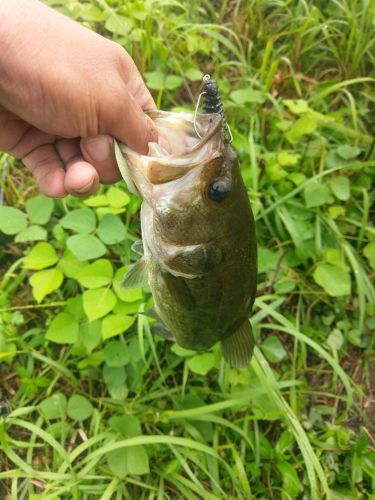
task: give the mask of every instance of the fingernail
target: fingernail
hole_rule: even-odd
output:
[[[98,136],[98,137],[86,139],[82,139],[82,144],[90,158],[94,162],[103,162],[107,160],[111,157],[112,151],[112,141],[109,137],[105,136]]]

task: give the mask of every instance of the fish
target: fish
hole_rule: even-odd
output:
[[[150,143],[148,156],[139,154],[123,144],[114,143],[117,163],[129,190],[143,198],[141,209],[141,224],[143,255],[125,275],[123,285],[127,288],[136,288],[149,284],[155,304],[150,314],[156,320],[152,325],[153,331],[187,349],[204,353],[220,340],[224,359],[233,367],[240,368],[248,365],[253,352],[254,342],[249,316],[255,299],[257,274],[257,250],[254,218],[236,154],[224,136],[221,115],[216,113],[202,114],[158,111],[147,112],[169,147],[169,151],[158,143]]]

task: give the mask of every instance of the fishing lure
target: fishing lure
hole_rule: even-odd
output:
[[[203,97],[203,101],[202,108],[203,114],[217,113],[221,115],[223,133],[227,143],[231,143],[234,139],[227,121],[218,86],[215,80],[207,73],[203,78],[203,87],[198,99],[194,116],[194,128],[199,138],[202,138],[196,127],[196,119],[202,97]]]

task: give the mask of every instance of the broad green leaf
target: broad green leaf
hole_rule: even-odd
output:
[[[103,194],[104,195],[95,195],[88,198],[83,201],[83,202],[86,206],[93,207],[97,207],[106,206],[108,205],[108,201],[107,196]]]
[[[329,264],[319,264],[313,273],[313,277],[317,284],[321,286],[325,290],[328,295],[335,297],[341,296],[350,295],[351,291],[351,281],[349,273],[341,268],[341,267]]]
[[[290,100],[286,99],[282,101],[284,105],[287,106],[290,111],[295,114],[301,114],[306,113],[309,109],[308,103],[304,100],[300,99],[294,99]]]
[[[135,320],[135,316],[127,316],[115,314],[111,314],[104,318],[102,324],[102,336],[103,340],[110,338],[126,331],[133,324]]]
[[[373,270],[375,270],[375,241],[373,241],[365,246],[363,250],[364,255],[366,256],[369,261],[370,265]]]
[[[92,415],[94,409],[90,401],[86,398],[80,395],[74,395],[69,398],[67,409],[67,413],[70,418],[77,421],[82,421],[88,418]]]
[[[70,314],[66,312],[62,312],[55,317],[50,324],[46,333],[46,339],[54,342],[60,344],[72,344],[78,340],[79,326],[77,320]]]
[[[324,253],[324,260],[329,263],[335,265],[336,265],[345,269],[345,264],[344,253],[343,251],[336,248],[327,248]]]
[[[118,188],[112,186],[108,190],[106,194],[107,201],[110,206],[116,208],[120,208],[125,206],[130,203],[130,199],[129,195],[122,190]]]
[[[190,370],[196,373],[204,375],[214,366],[215,359],[214,354],[210,353],[206,353],[202,354],[198,354],[192,357],[188,361],[188,366]]]
[[[54,207],[54,200],[41,194],[35,197],[29,198],[26,202],[26,210],[31,222],[34,224],[38,224],[42,225],[46,224],[49,220],[53,211]]]
[[[329,201],[330,197],[328,188],[325,184],[321,184],[316,181],[312,181],[306,186],[304,190],[304,194],[306,205],[309,208],[315,207],[323,205]]]
[[[100,288],[96,289],[92,289],[88,290],[83,293],[83,305],[85,312],[91,322],[102,317],[106,316],[115,307],[117,299],[113,292],[111,290],[104,288]]]
[[[277,294],[287,294],[294,290],[296,287],[297,283],[294,281],[290,280],[286,278],[282,278],[276,282],[274,286],[274,288]]]
[[[115,276],[113,282],[113,288],[116,294],[120,300],[127,302],[133,302],[141,300],[143,297],[143,291],[140,289],[132,289],[126,290],[122,287],[121,283],[124,277],[130,266],[123,266],[116,271]]]
[[[126,212],[126,209],[124,208],[117,208],[111,207],[107,206],[109,207],[99,207],[97,210],[97,215],[100,221],[105,215],[109,214],[118,215]]]
[[[125,365],[129,363],[130,359],[129,351],[127,347],[123,342],[119,341],[110,341],[105,345],[104,352],[104,357],[106,364],[110,367],[120,367]]]
[[[286,139],[292,144],[296,144],[300,142],[301,138],[305,135],[309,135],[313,133],[317,129],[318,125],[318,117],[313,113],[309,113],[311,112],[305,114],[299,119],[289,128],[285,134]]]
[[[299,493],[303,491],[304,488],[300,481],[297,473],[294,467],[290,463],[283,459],[279,458],[277,460],[277,467],[281,475],[282,479],[283,489],[281,497],[283,500],[290,499],[294,499],[298,497]]]
[[[79,331],[79,337],[81,341],[85,347],[88,353],[92,352],[100,343],[101,339],[101,323],[100,319],[95,321],[89,322],[86,321],[80,324]]]
[[[361,153],[361,149],[348,145],[343,145],[339,146],[336,151],[337,153],[342,159],[347,160],[351,160],[355,158]]]
[[[70,250],[66,249],[63,255],[58,262],[57,267],[62,270],[65,275],[70,278],[76,278],[77,274],[81,271],[82,267],[82,262],[78,260],[75,256]]]
[[[140,310],[140,306],[143,305],[143,300],[137,300],[139,301],[129,302],[118,301],[113,311],[114,314],[127,315],[135,314],[136,313]]]
[[[132,415],[117,415],[109,418],[109,426],[115,431],[121,434],[127,438],[135,437],[142,434],[141,426],[139,420],[136,416]]]
[[[295,153],[291,153],[287,151],[281,151],[278,155],[277,159],[279,164],[282,166],[293,166],[297,164],[300,158],[300,154]]]
[[[111,398],[114,400],[121,401],[125,401],[128,395],[129,391],[129,390],[126,384],[119,385],[115,385],[112,383],[108,384],[107,385],[108,389],[110,393]]]
[[[78,294],[68,299],[67,298],[65,311],[72,315],[75,319],[79,321],[86,318],[85,311],[84,313],[83,306],[82,295]]]
[[[127,470],[129,474],[142,475],[150,473],[149,465],[149,461],[146,449],[144,446],[135,446],[133,447],[127,448],[128,454],[126,461]]]
[[[291,180],[296,186],[300,186],[299,185],[306,180],[306,176],[303,174],[299,172],[293,172],[289,174],[288,175],[288,180]]]
[[[30,278],[30,283],[33,288],[33,295],[38,303],[42,302],[45,296],[51,293],[59,288],[63,281],[63,274],[60,269],[55,268],[35,272]]]
[[[337,328],[336,328],[332,330],[332,331],[329,335],[326,342],[327,346],[328,346],[333,350],[337,351],[342,347],[344,340],[344,338],[342,332]]]
[[[350,195],[350,182],[348,178],[344,176],[339,176],[332,178],[330,181],[330,186],[333,193],[339,200],[346,201],[349,199]]]
[[[181,357],[188,357],[196,354],[196,351],[186,349],[180,346],[176,343],[174,343],[171,348],[172,351],[177,355]]]
[[[160,90],[164,88],[165,74],[159,71],[155,71],[151,72],[146,72],[145,75],[147,86],[148,88],[156,90]]]
[[[332,205],[334,206],[330,206],[328,210],[329,216],[333,219],[335,219],[341,216],[345,215],[345,208],[342,206],[336,205]]]
[[[150,472],[147,452],[145,446],[133,446],[135,447],[123,448],[116,450],[110,451],[107,456],[108,465],[112,472],[114,474],[121,479],[125,478],[127,474],[131,474],[140,475],[147,474]]]
[[[15,242],[19,243],[23,242],[34,241],[46,240],[47,238],[47,232],[43,227],[36,225],[32,225],[27,228],[16,235],[15,240]]]
[[[203,76],[203,74],[197,68],[193,67],[189,68],[184,72],[184,75],[188,80],[193,81],[197,81],[202,80]]]
[[[258,252],[258,272],[259,274],[270,271],[275,269],[280,258],[279,254],[270,250],[266,248],[259,247]]]
[[[173,90],[182,86],[183,82],[183,78],[177,75],[168,75],[165,80],[164,85],[165,88],[169,90]]]
[[[257,103],[261,104],[265,102],[266,98],[263,92],[254,89],[250,87],[239,89],[231,92],[230,96],[233,101],[237,104],[241,105],[247,103]]]
[[[264,340],[261,346],[264,353],[267,359],[271,362],[279,362],[286,357],[287,353],[283,345],[277,336],[271,335]]]
[[[51,244],[43,242],[35,245],[30,252],[24,259],[24,267],[27,269],[39,270],[44,269],[53,265],[58,261],[58,257],[54,248]]]
[[[103,378],[108,387],[122,386],[125,384],[126,378],[126,372],[124,366],[116,367],[111,367],[105,364],[103,367]],[[104,355],[103,358],[104,360]]]
[[[98,258],[102,256],[106,253],[106,248],[100,240],[96,237],[92,235],[88,234],[80,234],[71,236],[67,240],[67,246],[77,259],[81,261],[84,261]]]
[[[87,234],[91,232],[95,229],[96,223],[96,218],[94,213],[92,209],[86,208],[80,208],[70,212],[61,219],[60,222],[61,226],[67,229],[70,229],[78,233],[83,234]]]
[[[105,23],[105,28],[112,33],[116,35],[127,35],[131,30],[133,26],[129,18],[123,15],[117,13],[115,14],[110,11],[110,14]]]
[[[81,4],[79,9],[80,17],[86,21],[93,21],[98,22],[103,20],[106,16],[104,11],[98,7],[94,5],[90,4]]]
[[[107,214],[100,220],[97,233],[99,237],[105,244],[110,245],[119,243],[126,238],[126,230],[124,225],[118,216],[111,214]]]
[[[0,231],[7,235],[12,235],[17,234],[26,229],[27,225],[27,218],[25,214],[19,210],[12,207],[0,206]]]
[[[56,393],[51,396],[45,399],[38,405],[38,407],[44,417],[49,420],[54,419],[63,419],[66,413],[67,405],[67,400],[65,395],[61,393]]]
[[[97,288],[102,287],[108,284],[112,280],[113,274],[113,269],[112,265],[110,261],[105,259],[100,259],[92,263],[85,265],[76,276],[77,281],[82,285],[87,288]]]

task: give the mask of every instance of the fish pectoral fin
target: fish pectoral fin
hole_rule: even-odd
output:
[[[125,275],[120,285],[126,289],[142,288],[148,284],[148,276],[146,259],[143,257],[137,261],[129,270]]]
[[[142,240],[137,240],[131,245],[131,249],[136,253],[142,256],[144,255],[144,248]]]
[[[174,296],[175,300],[181,304],[181,306],[188,310],[194,309],[195,305],[195,301],[193,296],[184,278],[175,276],[171,274],[166,272],[167,273],[162,273],[162,277],[166,286],[173,297]]]
[[[137,314],[140,314],[152,319],[156,320],[156,321],[160,322],[160,317],[154,305],[151,308],[145,311],[140,312]]]
[[[166,267],[171,270],[171,272],[181,273],[181,275],[197,275],[207,273],[223,261],[222,251],[218,246],[211,244],[200,244],[180,248],[176,250],[176,247],[171,247],[168,252],[168,256],[165,262]]]
[[[167,329],[163,323],[159,320],[151,325],[151,331],[152,333],[162,337],[170,341],[175,341],[175,338],[171,332]]]
[[[233,367],[240,368],[247,366],[252,356],[254,345],[254,340],[251,325],[248,319],[240,327],[240,328],[231,335],[223,340],[221,343],[222,352],[225,360]]]

